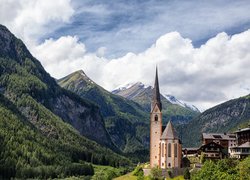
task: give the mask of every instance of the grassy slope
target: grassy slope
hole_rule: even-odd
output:
[[[130,173],[116,178],[113,180],[137,180],[137,176],[134,176]],[[184,177],[182,176],[176,176],[178,177],[171,178],[167,178],[167,180],[184,180]],[[144,180],[150,180],[150,177],[146,176],[145,178],[144,176]]]
[[[130,173],[116,178],[113,180],[137,180],[137,176],[134,176]]]

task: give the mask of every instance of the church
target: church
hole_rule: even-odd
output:
[[[150,166],[151,168],[155,167],[159,167],[163,169],[172,168],[181,168],[182,151],[181,141],[180,141],[171,121],[169,121],[165,129],[163,128],[162,123],[162,107],[159,88],[158,76],[157,67],[156,69],[155,83],[154,85],[152,101],[151,105],[150,122]]]

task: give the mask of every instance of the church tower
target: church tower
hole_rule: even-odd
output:
[[[151,104],[150,123],[150,164],[151,168],[158,166],[160,167],[160,140],[162,133],[162,114],[161,109],[162,111],[162,106],[160,98],[159,84],[158,79],[158,72],[156,67],[156,69],[155,82],[153,92],[153,96]]]

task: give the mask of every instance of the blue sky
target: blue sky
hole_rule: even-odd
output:
[[[139,81],[147,85],[153,85],[155,66],[158,65],[161,93],[174,95],[179,99],[195,105],[202,110],[231,99],[250,94],[250,48],[250,0],[244,0],[163,0],[59,0],[55,1],[49,0],[0,0],[0,23],[8,27],[16,36],[24,41],[30,51],[42,64],[46,70],[55,78],[61,78],[77,70],[81,69],[94,81],[106,89],[110,91],[119,86]]]
[[[195,47],[198,47],[206,42],[210,38],[221,32],[225,32],[231,35],[237,33],[247,30],[250,26],[250,15],[245,15],[250,7],[250,1],[220,0],[209,1],[163,0],[154,1],[152,0],[117,0],[113,1],[103,0],[97,0],[93,1],[89,0],[73,0],[72,4],[76,12],[71,18],[69,23],[64,24],[63,26],[41,38],[40,41],[50,37],[57,38],[67,35],[77,35],[86,45],[88,50],[92,52],[96,51],[101,47],[106,47],[106,57],[113,58],[124,55],[128,52],[138,53],[144,50],[153,44],[158,37],[172,31],[177,31],[185,38],[191,39]]]

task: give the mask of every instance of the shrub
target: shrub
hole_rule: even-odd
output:
[[[203,153],[201,153],[200,160],[201,163],[204,164],[206,160],[205,158],[205,154]]]
[[[184,178],[185,180],[189,180],[190,178],[190,173],[187,167],[184,171]]]
[[[143,173],[144,175],[143,170],[141,166],[137,166],[133,172],[132,175],[137,176],[141,175],[142,174],[143,176]]]
[[[152,179],[157,180],[163,179],[162,172],[162,170],[158,167],[154,167],[153,169],[152,167],[150,174],[151,172]]]
[[[241,179],[250,179],[250,157],[249,157],[245,159],[241,162],[240,163],[238,167],[239,171],[239,175]]]
[[[182,166],[185,167],[190,167],[190,161],[187,157],[183,157],[182,160]]]
[[[173,171],[169,170],[167,171],[170,178],[172,178],[172,172]]]

